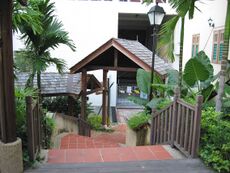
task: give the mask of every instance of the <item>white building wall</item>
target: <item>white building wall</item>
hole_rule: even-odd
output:
[[[183,55],[184,59],[183,65],[184,64],[191,58],[192,50],[192,35],[199,34],[200,34],[199,51],[204,50],[205,52],[208,56],[210,59],[212,56],[213,36],[212,27],[209,26],[208,19],[210,18],[214,20],[215,26],[214,30],[219,29],[223,29],[225,24],[226,11],[227,7],[227,0],[215,0],[211,1],[202,1],[202,3],[198,1],[196,3],[197,7],[201,10],[201,12],[197,11],[195,12],[194,17],[192,20],[188,20],[188,15],[185,20],[185,24],[184,43],[184,51]],[[214,73],[216,74],[220,69],[220,64],[213,64],[214,68]],[[177,69],[178,69],[178,65],[174,64]],[[210,39],[208,39],[209,37],[210,35]]]
[[[137,2],[119,2],[119,0],[107,1],[94,1],[62,0],[52,0],[55,4],[56,10],[55,12],[58,17],[63,23],[65,30],[69,32],[70,37],[76,45],[76,52],[72,52],[68,47],[62,45],[53,51],[52,50],[52,55],[55,57],[64,59],[67,63],[68,68],[71,67],[107,41],[112,37],[117,38],[118,36],[118,13],[142,13],[146,14],[153,5],[146,6],[148,5]],[[111,106],[116,106],[116,93],[117,95],[116,86],[117,83],[116,78],[116,72],[109,72],[108,75],[112,84],[113,81],[115,83],[111,89]],[[89,102],[91,102],[96,106],[101,106],[102,102],[101,95],[90,94],[89,97]],[[17,49],[23,48],[22,42],[18,41],[17,34],[14,38],[14,50],[19,50]],[[170,8],[168,4],[159,4],[163,7],[167,14],[171,14],[175,11]],[[99,81],[102,81],[102,71],[94,71],[93,74],[97,77]],[[55,71],[55,67],[52,67],[47,70],[50,71]]]

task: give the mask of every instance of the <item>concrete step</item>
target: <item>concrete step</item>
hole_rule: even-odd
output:
[[[143,146],[127,147],[99,148],[77,149],[55,149],[49,150],[48,155],[48,163],[77,163],[108,162],[121,162],[125,161],[146,160],[163,160],[174,159],[174,158],[163,146],[159,145],[154,145],[156,146]]]
[[[179,160],[166,160],[144,161],[135,161],[127,162],[93,163],[71,164],[47,164],[43,165],[38,168],[33,170],[28,170],[24,172],[29,173],[47,173],[45,172],[54,173],[214,173],[214,172],[204,166],[204,164],[198,159],[183,159]]]

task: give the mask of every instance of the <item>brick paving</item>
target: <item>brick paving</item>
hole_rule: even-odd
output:
[[[114,132],[104,133],[106,132],[94,132],[92,133],[92,137],[87,137],[81,136],[77,134],[69,134],[65,136],[61,139],[60,149],[76,149],[95,148],[100,148],[115,147],[119,147],[123,144],[124,146],[125,142],[125,138],[126,126],[125,124],[121,124],[119,125],[114,127]]]

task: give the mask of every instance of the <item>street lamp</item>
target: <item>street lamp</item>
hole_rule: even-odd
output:
[[[153,84],[154,70],[155,57],[155,53],[157,45],[157,30],[159,25],[161,24],[164,17],[165,13],[164,9],[158,5],[158,3],[156,3],[156,5],[151,8],[148,13],[147,12],[149,19],[151,27],[152,25],[153,27],[153,39],[152,56],[152,60],[151,77],[151,85]],[[150,88],[149,98],[149,102],[152,98],[152,85]]]

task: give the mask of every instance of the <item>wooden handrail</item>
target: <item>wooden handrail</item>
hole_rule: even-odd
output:
[[[158,112],[154,109],[152,110],[151,133],[151,144],[171,144],[172,147],[176,147],[178,149],[188,157],[194,158],[197,157],[199,145],[200,135],[201,108],[202,104],[202,96],[197,96],[196,105],[194,106],[190,104],[185,102],[181,99],[179,99],[179,95],[176,90],[173,102],[162,110]]]

